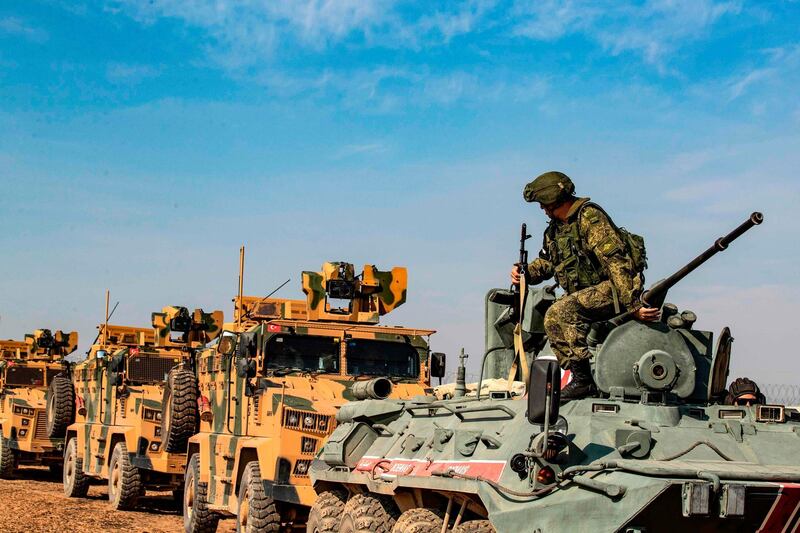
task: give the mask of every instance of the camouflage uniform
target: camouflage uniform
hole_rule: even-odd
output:
[[[588,198],[580,198],[575,201],[567,215],[567,222],[552,221],[545,232],[543,248],[539,257],[529,264],[528,271],[530,283],[537,284],[553,276],[567,294],[554,303],[545,315],[544,326],[552,348],[563,368],[573,362],[588,358],[587,338],[591,323],[608,319],[625,310],[632,310],[640,306],[638,298],[642,290],[642,278],[634,269],[633,261],[615,228],[603,211],[592,204],[586,205]]]

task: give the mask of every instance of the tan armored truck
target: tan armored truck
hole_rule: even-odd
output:
[[[197,399],[195,375],[193,369],[195,350],[220,334],[223,319],[222,312],[204,313],[200,308],[191,313],[184,307],[165,307],[162,312],[152,314],[152,329],[101,325],[100,341],[91,347],[88,359],[74,366],[73,375],[77,409],[74,422],[66,430],[63,483],[65,495],[72,497],[86,496],[91,478],[107,480],[109,499],[113,508],[122,510],[133,508],[146,490],[181,490],[186,462],[186,441],[197,429]]]
[[[236,516],[238,531],[271,531],[304,524],[317,496],[309,481],[310,464],[336,425],[336,410],[347,401],[371,398],[408,398],[431,393],[430,377],[444,375],[444,354],[430,354],[429,343],[433,330],[378,325],[379,319],[406,301],[407,274],[405,267],[383,272],[368,264],[357,277],[351,263],[325,263],[321,272],[302,272],[303,300],[241,296],[234,299],[234,323],[228,324],[216,344],[198,353],[199,404],[201,413],[200,432],[189,440],[184,496],[184,524],[187,532],[214,532],[221,517]]]
[[[53,435],[52,421],[46,418],[46,405],[53,390],[69,388],[68,364],[63,358],[77,348],[79,334],[41,329],[25,336],[25,341],[0,341],[0,478],[9,478],[19,464],[48,465],[54,472],[61,468],[64,440]]]

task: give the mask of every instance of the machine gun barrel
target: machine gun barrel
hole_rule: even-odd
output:
[[[719,252],[723,251],[728,248],[729,244],[751,228],[763,222],[763,215],[759,212],[753,212],[750,217],[736,228],[726,235],[717,239],[713,245],[677,271],[667,278],[656,283],[649,289],[643,293],[641,298],[644,305],[648,307],[662,307],[668,290],[678,283],[686,276]]]

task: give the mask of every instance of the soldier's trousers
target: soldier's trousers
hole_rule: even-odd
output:
[[[587,337],[592,323],[609,319],[616,315],[614,307],[614,298],[611,281],[604,281],[597,285],[580,290],[562,297],[555,302],[547,311],[544,318],[544,327],[552,349],[558,359],[561,368],[567,368],[571,362],[587,358],[590,354],[588,350]]]

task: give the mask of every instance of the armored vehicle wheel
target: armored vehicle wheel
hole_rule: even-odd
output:
[[[58,374],[51,382],[49,387],[47,404],[46,409],[46,428],[48,437],[53,438],[63,438],[66,432],[66,428],[74,421],[74,417],[75,395],[73,385],[69,378],[63,374]]]
[[[339,533],[390,533],[401,513],[392,499],[386,497],[369,494],[357,494],[348,500],[344,507]]]
[[[184,529],[186,533],[214,533],[218,528],[219,516],[208,509],[207,492],[207,483],[200,481],[199,455],[195,454],[190,458],[185,475],[183,506],[183,513]]]
[[[118,442],[114,448],[109,467],[108,494],[110,503],[115,510],[129,510],[134,508],[140,496],[143,492],[140,475],[138,468],[131,464],[125,442]]]
[[[63,485],[65,497],[86,497],[89,487],[89,478],[84,475],[82,458],[78,456],[77,447],[77,438],[71,438],[68,442],[66,447],[63,470]]]
[[[197,386],[195,375],[190,371],[183,369],[174,369],[170,372],[166,382],[162,399],[162,411],[161,432],[166,452],[174,453],[184,453],[187,447],[188,439],[197,432],[198,421]]]
[[[414,508],[403,512],[392,529],[392,533],[440,533],[443,525],[443,519],[440,512],[425,508]]]
[[[306,531],[308,533],[338,533],[347,497],[346,491],[334,490],[328,491],[324,491],[319,494],[309,513]]]
[[[459,525],[454,531],[454,533],[497,533],[491,524],[489,520],[472,520]]]
[[[276,532],[280,530],[281,520],[273,499],[266,496],[261,477],[259,463],[250,461],[245,467],[239,488],[237,518],[237,533]]]
[[[0,435],[0,479],[9,479],[13,475],[15,468],[15,461],[16,459],[14,450],[9,447],[7,439]]]

